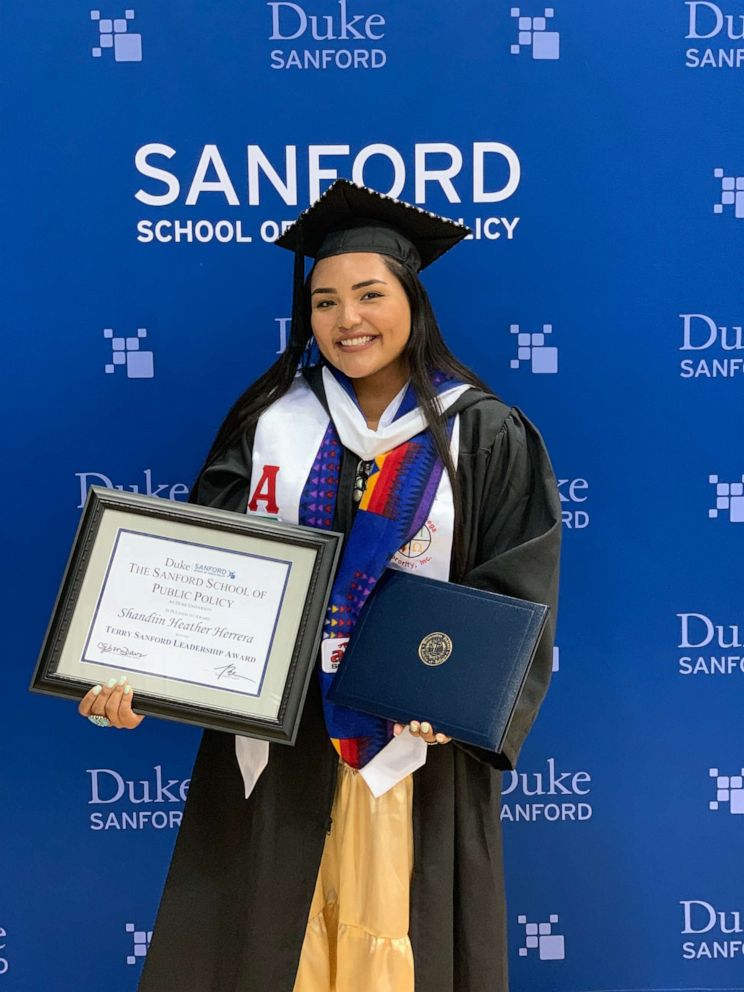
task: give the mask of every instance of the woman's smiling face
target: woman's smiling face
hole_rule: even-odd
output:
[[[406,378],[407,372],[402,354],[410,335],[411,313],[407,295],[402,285],[387,267],[379,254],[368,252],[352,252],[323,259],[316,264],[311,277],[311,325],[319,350],[328,362],[353,380],[379,375],[381,381]]]

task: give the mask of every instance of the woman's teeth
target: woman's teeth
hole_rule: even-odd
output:
[[[363,337],[359,337],[351,339],[343,339],[338,342],[343,348],[351,348],[364,345],[374,340],[373,336],[367,336]]]

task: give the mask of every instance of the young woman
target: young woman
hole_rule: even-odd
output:
[[[340,179],[279,240],[296,252],[292,337],[285,355],[234,405],[218,434],[191,498],[203,504],[344,531],[346,539],[331,598],[317,671],[308,693],[295,748],[206,731],[198,754],[184,816],[139,989],[145,992],[507,992],[506,922],[500,832],[500,772],[512,768],[550,679],[557,596],[561,514],[555,478],[539,432],[519,410],[503,403],[448,351],[417,273],[468,233],[466,228]],[[550,604],[551,612],[502,754],[451,741],[428,722],[424,713],[407,727],[335,706],[326,698],[337,664],[362,605],[387,566]],[[126,728],[138,725],[129,687],[94,688],[81,703],[81,712]],[[316,259],[305,283],[304,254]]]

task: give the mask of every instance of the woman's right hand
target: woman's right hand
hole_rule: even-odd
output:
[[[133,693],[132,688],[126,681],[126,676],[121,676],[119,680],[111,679],[106,686],[96,685],[84,696],[79,705],[79,712],[82,716],[87,717],[94,715],[108,718],[112,727],[119,729],[133,729],[139,726],[145,717],[132,712]]]

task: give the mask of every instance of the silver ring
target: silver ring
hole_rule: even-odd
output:
[[[432,746],[437,745],[441,742],[435,740],[435,741],[426,741],[424,742],[428,745],[426,746]]]
[[[88,718],[89,721],[97,726],[102,727],[107,727],[111,726],[110,720],[104,716],[96,715],[89,715]]]

